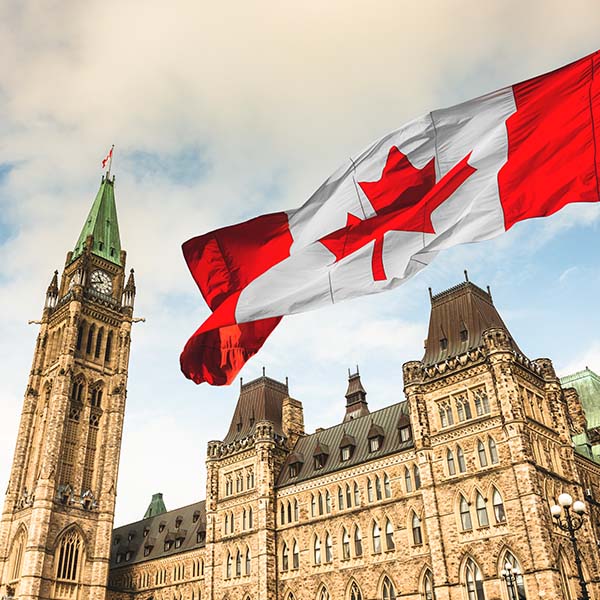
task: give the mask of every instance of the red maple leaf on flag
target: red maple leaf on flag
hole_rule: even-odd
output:
[[[334,254],[337,262],[357,251],[373,241],[372,269],[374,281],[387,280],[383,262],[383,245],[385,232],[392,231],[435,233],[431,219],[432,212],[446,200],[476,169],[468,164],[470,153],[458,163],[442,178],[436,184],[435,177],[435,159],[431,159],[422,169],[415,168],[408,159],[397,147],[393,146],[390,150],[380,179],[373,182],[358,182],[361,188],[369,200],[376,214],[363,220],[348,212],[346,225],[319,240],[326,248]]]

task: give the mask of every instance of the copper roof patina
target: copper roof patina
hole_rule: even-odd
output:
[[[508,333],[514,350],[521,353],[519,349],[495,307],[489,289],[487,292],[467,280],[462,283],[431,297],[431,311],[428,334],[425,344],[425,351],[422,361],[425,366],[430,366],[477,348],[482,344],[482,335],[485,330],[493,327],[503,329]]]
[[[279,475],[277,487],[282,487],[321,476],[325,474],[354,466],[411,448],[413,444],[412,437],[403,443],[400,439],[399,425],[405,425],[408,412],[408,403],[404,401],[368,414],[300,438],[294,448],[294,454],[309,457],[319,455],[318,449],[326,446],[330,453],[324,463],[309,459],[298,467],[296,476],[290,476],[289,465],[293,462],[289,456]],[[377,450],[371,451],[368,438],[369,432],[374,430],[382,434],[382,442]],[[342,460],[341,448],[347,445],[349,437],[354,439],[355,447],[348,460]],[[316,464],[323,464],[318,469]]]
[[[170,556],[204,546],[206,537],[206,524],[205,501],[201,501],[196,503],[167,512],[160,513],[137,522],[125,525],[113,530],[110,561],[110,568],[116,568],[159,558]]]
[[[561,385],[565,388],[571,387],[576,389],[578,394],[585,414],[588,430],[595,429],[600,427],[600,377],[587,367],[583,370],[561,378]]]
[[[84,253],[87,236],[92,235],[94,240],[92,249],[92,253],[118,265],[121,265],[121,246],[114,193],[114,176],[112,179],[103,177],[101,183],[100,188],[88,215],[74,249],[71,261]]]

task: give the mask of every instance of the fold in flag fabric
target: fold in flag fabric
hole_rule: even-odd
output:
[[[433,111],[380,138],[333,173],[301,208],[262,216],[191,239],[183,245],[184,258],[212,313],[188,341],[181,355],[182,372],[193,381],[221,385],[230,383],[249,358],[256,354],[283,316],[395,288],[429,264],[439,251],[460,244],[494,238],[521,220],[551,215],[569,203],[600,201],[597,145],[600,141],[600,50],[561,69],[491,93],[450,108]]]

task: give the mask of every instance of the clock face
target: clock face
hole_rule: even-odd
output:
[[[109,295],[112,293],[112,280],[109,274],[102,270],[96,270],[91,273],[90,280],[91,287],[95,290],[104,294]]]

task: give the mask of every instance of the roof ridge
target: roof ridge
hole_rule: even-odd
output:
[[[204,499],[199,501],[188,504],[165,512],[135,521],[113,528],[113,532],[117,530],[132,526],[142,522],[160,518],[170,514],[202,503],[206,503],[206,499]]]

